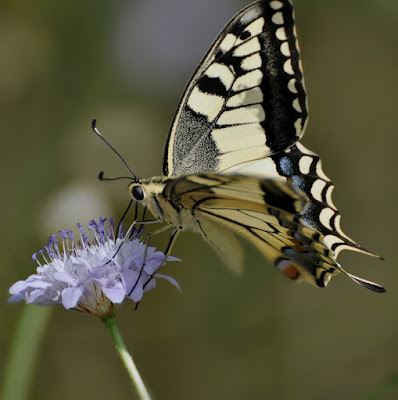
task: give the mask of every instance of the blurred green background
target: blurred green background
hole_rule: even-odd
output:
[[[246,246],[247,269],[240,278],[227,271],[200,238],[188,233],[181,235],[174,252],[184,262],[170,264],[166,271],[181,283],[181,293],[163,281],[145,297],[137,312],[125,303],[118,314],[123,334],[155,399],[367,399],[398,376],[397,265],[397,138],[398,2],[394,0],[296,0],[296,16],[309,99],[310,123],[303,144],[322,156],[325,172],[336,184],[334,199],[343,215],[343,229],[359,243],[385,257],[384,262],[354,253],[341,255],[340,260],[349,271],[384,285],[388,293],[379,295],[363,289],[341,275],[333,279],[327,290],[292,283],[270,266],[250,246]],[[0,332],[0,374],[4,373],[4,363],[24,304],[6,304],[9,285],[35,271],[30,256],[44,244],[51,233],[98,216],[120,216],[127,204],[126,182],[104,183],[96,180],[97,173],[104,169],[109,177],[127,174],[121,162],[90,132],[90,121],[96,116],[100,130],[120,150],[140,177],[161,174],[163,147],[183,87],[215,37],[229,18],[248,2],[239,0],[51,1],[3,0],[0,5],[0,93],[2,212],[0,297],[3,320]],[[135,394],[100,321],[59,308],[55,309],[39,354],[30,399],[132,399]],[[397,385],[376,398],[398,399]]]

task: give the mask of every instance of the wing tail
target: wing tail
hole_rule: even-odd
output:
[[[376,283],[359,277],[347,272],[340,266],[339,265],[339,269],[343,274],[347,276],[356,283],[374,292],[381,293],[387,292],[386,291],[386,289],[380,285]]]

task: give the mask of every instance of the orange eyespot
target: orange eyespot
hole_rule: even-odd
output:
[[[293,280],[297,280],[300,276],[300,272],[298,268],[288,260],[286,259],[281,259],[279,260],[278,260],[276,264],[275,264],[282,274],[289,278]]]

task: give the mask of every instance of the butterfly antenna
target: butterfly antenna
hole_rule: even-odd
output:
[[[135,181],[137,181],[137,178],[135,174],[131,168],[127,163],[123,157],[121,155],[110,143],[100,132],[97,128],[96,125],[96,119],[94,118],[91,125],[94,132],[99,138],[103,140],[106,145],[115,153],[124,164],[132,175],[133,175]],[[101,180],[105,180],[105,178],[103,178],[103,172],[102,174],[100,173],[99,177]]]
[[[100,171],[100,173],[98,175],[98,179],[101,181],[114,181],[126,179],[135,181],[135,179],[129,176],[130,177],[125,176],[113,178],[104,177],[104,171]]]

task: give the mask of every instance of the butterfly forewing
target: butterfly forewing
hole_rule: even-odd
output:
[[[183,95],[170,132],[165,152],[164,165],[164,175],[171,176],[208,171],[219,172],[232,166],[278,153],[294,144],[304,132],[308,114],[303,76],[291,2],[287,0],[256,2],[243,10],[232,19],[219,36],[194,75]]]

